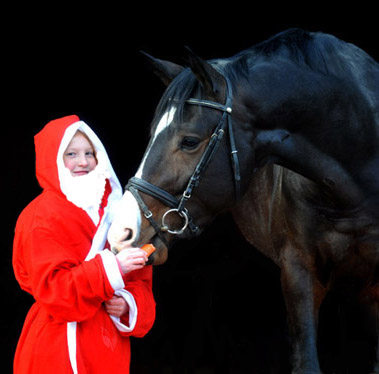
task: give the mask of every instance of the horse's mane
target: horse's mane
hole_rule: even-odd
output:
[[[298,63],[304,63],[309,64],[312,59],[311,57],[312,51],[310,42],[313,39],[310,33],[301,29],[289,29],[278,34],[256,45],[250,49],[245,51],[254,55],[272,56],[275,55],[285,55],[289,58]],[[318,56],[312,56],[313,58]]]
[[[249,69],[261,59],[274,61],[279,58],[289,60],[301,67],[326,75],[331,75],[346,80],[358,82],[360,78],[356,73],[358,65],[369,66],[378,66],[374,60],[362,50],[354,45],[343,41],[331,35],[318,32],[310,32],[296,28],[281,32],[266,40],[227,59],[216,59],[208,61],[219,71],[228,77],[232,85],[243,76],[247,77]],[[158,118],[174,104],[178,109],[176,113],[177,120],[181,121],[184,104],[196,87],[198,83],[188,67],[172,81],[161,99],[156,111],[156,118]],[[348,63],[345,62],[348,57]]]
[[[351,76],[355,66],[363,64],[377,64],[369,55],[355,45],[346,42],[332,35],[319,32],[310,32],[297,28],[293,28],[282,32],[266,40],[243,52],[247,58],[251,58],[253,61],[259,56],[267,58],[285,58],[299,65],[326,75],[332,75],[343,78]]]

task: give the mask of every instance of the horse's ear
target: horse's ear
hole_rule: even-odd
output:
[[[141,51],[145,58],[153,69],[153,71],[163,82],[167,87],[171,82],[184,68],[181,66],[171,62],[155,58],[145,52]]]
[[[207,94],[211,96],[218,96],[222,90],[225,85],[225,81],[222,75],[210,64],[195,54],[189,47],[185,47],[187,54],[187,61],[192,71],[197,78],[200,82],[204,89]]]

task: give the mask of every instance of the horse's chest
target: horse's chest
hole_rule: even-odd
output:
[[[379,248],[377,244],[357,240],[350,235],[343,234],[333,231],[324,232],[317,244],[318,257],[321,258],[322,264],[331,264],[336,277],[362,279],[366,279],[376,272],[379,262]]]
[[[353,239],[348,235],[342,234],[335,231],[319,231],[318,238],[316,238],[315,242],[317,246],[317,251],[324,259],[331,260],[335,263],[346,261],[351,255],[354,250]]]

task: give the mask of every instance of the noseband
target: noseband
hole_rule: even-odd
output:
[[[190,179],[185,190],[180,198],[178,199],[166,191],[140,178],[132,177],[128,182],[126,189],[130,191],[137,201],[145,217],[151,224],[162,241],[166,243],[163,233],[167,232],[171,234],[178,235],[182,234],[188,227],[192,233],[196,233],[200,229],[194,223],[188,211],[185,207],[185,203],[190,199],[194,188],[198,186],[202,172],[207,166],[213,157],[220,143],[227,128],[229,135],[232,165],[234,177],[235,195],[237,200],[240,193],[240,176],[238,156],[234,138],[231,115],[232,111],[232,94],[231,85],[228,79],[224,76],[226,83],[226,100],[224,105],[219,103],[210,101],[193,98],[186,100],[186,104],[201,106],[221,111],[222,116],[212,135],[208,144]],[[170,208],[163,214],[161,227],[154,219],[153,215],[141,197],[139,193],[140,191],[157,199]],[[184,226],[179,230],[170,230],[166,222],[168,214],[178,214],[182,220]]]

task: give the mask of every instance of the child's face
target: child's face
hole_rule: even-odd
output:
[[[78,176],[86,175],[96,167],[97,163],[93,147],[85,136],[79,132],[77,132],[69,144],[64,153],[63,158],[65,167],[69,169],[71,173],[71,175],[75,177]]]

